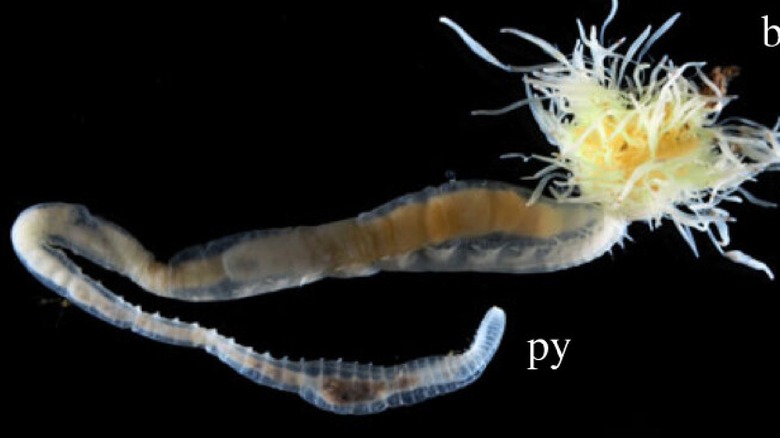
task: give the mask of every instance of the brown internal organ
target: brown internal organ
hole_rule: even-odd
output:
[[[382,399],[387,395],[389,391],[404,391],[409,390],[418,383],[418,379],[411,376],[404,375],[398,377],[392,382],[362,379],[358,380],[334,378],[326,378],[323,382],[321,390],[321,394],[324,400],[329,403],[335,405],[340,405],[369,402]]]

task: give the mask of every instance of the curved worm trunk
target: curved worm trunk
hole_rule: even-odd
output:
[[[470,348],[461,354],[428,357],[386,367],[336,361],[289,361],[258,353],[210,329],[143,311],[84,274],[62,249],[68,250],[129,278],[148,291],[170,298],[194,301],[234,299],[303,284],[328,276],[365,275],[379,270],[442,271],[464,270],[525,273],[561,269],[589,261],[605,252],[624,235],[625,224],[605,217],[594,207],[558,205],[546,199],[527,206],[528,192],[508,185],[484,182],[457,182],[406,196],[359,217],[318,226],[242,233],[183,251],[168,264],[158,262],[137,240],[119,226],[91,215],[85,207],[71,204],[39,204],[21,213],[12,229],[13,247],[25,267],[48,287],[96,317],[158,341],[206,350],[251,380],[266,386],[297,393],[318,407],[341,414],[371,414],[391,407],[411,404],[461,388],[480,376],[498,348],[505,324],[504,312],[497,308],[487,311]]]

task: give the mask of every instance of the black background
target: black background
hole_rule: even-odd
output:
[[[24,11],[12,17],[6,64],[10,112],[5,148],[6,229],[22,208],[43,201],[77,202],[128,229],[162,259],[184,247],[243,230],[325,222],[355,215],[409,192],[455,178],[515,181],[533,170],[497,157],[515,151],[548,153],[550,149],[525,109],[497,118],[470,118],[470,109],[499,107],[521,97],[520,79],[484,64],[436,19],[449,15],[504,60],[518,65],[547,60],[537,47],[497,32],[504,25],[529,31],[570,51],[576,34],[575,18],[599,25],[609,8],[607,1],[517,2],[417,5],[363,3],[361,7],[289,5],[263,7],[93,8]],[[120,278],[89,269],[127,298],[168,315],[201,322],[275,356],[330,358],[390,363],[466,347],[485,309],[496,304],[507,310],[508,325],[502,347],[482,378],[464,390],[417,405],[367,417],[342,417],[319,411],[293,395],[256,386],[201,351],[162,345],[107,325],[78,310],[48,303],[55,296],[26,274],[7,244],[6,338],[13,418],[24,412],[41,420],[26,425],[33,431],[55,424],[60,430],[95,430],[90,424],[107,422],[117,429],[196,431],[219,426],[224,432],[267,433],[281,425],[285,432],[361,433],[434,427],[444,433],[473,425],[518,436],[560,436],[575,430],[608,436],[640,436],[647,431],[762,426],[776,417],[776,281],[720,258],[701,235],[698,261],[669,224],[654,232],[637,223],[629,230],[636,241],[586,266],[548,275],[422,274],[387,273],[351,280],[326,280],[305,287],[232,303],[193,305],[149,298]],[[691,60],[744,67],[730,91],[741,96],[726,111],[772,125],[780,111],[777,72],[780,49],[763,47],[761,15],[780,25],[780,10],[756,0],[703,8],[683,1],[625,2],[607,36],[637,36],[647,23],[659,25],[676,10],[684,15],[651,53],[657,57],[666,52],[679,63]],[[734,245],[779,270],[778,210],[735,204]],[[560,370],[527,371],[529,338],[572,338]],[[779,175],[765,175],[748,189],[764,198],[780,201]]]

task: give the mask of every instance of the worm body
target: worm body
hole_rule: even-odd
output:
[[[127,230],[93,215],[83,206],[58,203],[34,205],[22,213],[12,228],[12,241],[17,255],[30,272],[51,289],[93,315],[117,327],[126,328],[160,342],[204,349],[256,383],[295,393],[322,409],[344,414],[368,414],[396,406],[412,404],[462,387],[474,381],[484,370],[498,347],[505,323],[504,312],[495,307],[487,312],[469,349],[460,354],[428,357],[393,366],[378,366],[336,361],[291,361],[258,353],[211,329],[144,311],[83,274],[66,250],[127,277],[145,289],[160,296],[191,301],[233,300],[302,284],[326,277],[364,276],[381,270],[444,271],[540,272],[561,269],[588,261],[605,252],[624,235],[625,224],[608,219],[590,206],[560,205],[543,198],[529,206],[529,191],[504,184],[488,182],[454,182],[406,196],[357,217],[323,225],[241,233],[182,251],[169,263],[158,262]]]

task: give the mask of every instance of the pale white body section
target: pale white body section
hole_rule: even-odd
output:
[[[422,358],[395,366],[378,366],[336,361],[291,361],[257,353],[212,329],[147,312],[129,303],[82,272],[63,249],[126,276],[149,291],[171,298],[205,301],[238,298],[300,284],[327,276],[363,275],[379,270],[537,272],[561,269],[591,260],[605,252],[624,235],[625,225],[598,215],[597,210],[582,206],[561,206],[543,199],[538,202],[550,204],[529,208],[527,215],[539,214],[539,220],[529,221],[506,214],[503,204],[490,207],[495,220],[484,222],[468,206],[486,196],[494,196],[499,202],[525,200],[528,192],[499,183],[452,183],[405,197],[351,220],[318,226],[239,234],[182,252],[171,264],[161,264],[130,234],[114,224],[91,215],[85,207],[68,204],[40,204],[24,211],[14,224],[11,237],[15,251],[28,270],[52,290],[93,315],[117,327],[126,328],[157,341],[203,349],[257,383],[298,394],[320,408],[343,414],[370,414],[395,406],[412,404],[463,387],[481,375],[497,349],[505,326],[505,313],[496,307],[487,312],[469,349],[462,353]],[[414,227],[418,219],[427,226],[409,231],[415,238],[396,236],[391,243],[377,241],[389,229],[393,235],[404,232],[402,226]],[[502,230],[478,236],[474,232],[496,225]],[[510,225],[524,235],[507,234]],[[555,233],[546,237],[532,236],[533,232]],[[396,255],[400,248],[419,248]]]

